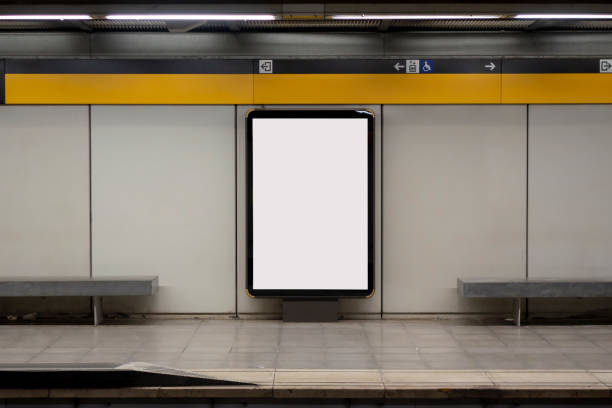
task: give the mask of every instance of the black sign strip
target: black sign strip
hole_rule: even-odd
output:
[[[501,68],[501,58],[431,58],[403,57],[395,59],[272,59],[271,70],[275,74],[407,74],[407,65],[419,65],[419,74],[438,73],[499,73]],[[266,73],[265,69],[261,70],[259,64],[267,64],[270,68],[269,60],[255,60],[253,68],[255,73]]]
[[[503,63],[503,73],[508,74],[547,73],[600,73],[599,68],[600,58],[504,58]]]
[[[0,104],[5,104],[5,62],[4,60],[0,60]]]
[[[193,59],[170,59],[132,60],[102,59],[10,59],[6,61],[6,73],[39,74],[252,74],[252,60]]]

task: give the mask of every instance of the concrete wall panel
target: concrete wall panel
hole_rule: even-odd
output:
[[[526,120],[526,106],[430,106],[384,105],[383,178],[383,313],[442,313],[510,311],[510,304],[504,301],[468,300],[459,298],[456,293],[457,277],[485,277],[520,278],[525,276]]]
[[[612,136],[609,131],[612,124],[612,107],[605,105],[530,105],[529,135],[529,278],[612,278],[612,205],[612,184],[609,179],[612,169]]]
[[[92,119],[93,276],[126,275],[159,275],[160,292],[152,298],[141,299],[105,300],[109,311],[173,313],[231,313],[235,311],[234,178],[234,106],[92,106]]]
[[[61,276],[89,277],[89,146],[88,107],[82,106],[0,106],[0,276],[40,277]],[[32,298],[26,299],[0,299],[0,314],[7,313],[16,314],[32,312],[87,312],[89,300],[80,298],[44,299]]]

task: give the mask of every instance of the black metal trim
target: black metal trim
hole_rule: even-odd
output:
[[[41,74],[252,74],[252,64],[250,60],[242,59],[186,59],[176,58],[174,59],[136,59],[132,60],[124,59],[9,59],[6,63],[6,73]]]
[[[421,61],[429,61],[432,66],[431,72],[422,72],[416,75],[479,73],[495,74],[540,73],[599,73],[600,59],[612,59],[611,56],[569,57],[419,57],[403,56],[394,58],[351,59],[335,58],[273,59],[273,74],[390,74],[407,75],[405,67],[406,60],[417,59]],[[161,59],[102,59],[94,58],[11,59],[0,60],[0,73],[45,74],[246,74],[259,73],[257,59],[223,59],[213,58],[189,59],[183,58]],[[0,88],[0,97],[2,95],[3,84]]]
[[[374,125],[374,114],[367,110],[254,110],[248,113],[246,119],[246,163],[247,177],[246,181],[247,217],[247,292],[254,297],[299,297],[306,298],[341,297],[366,297],[372,295],[374,291],[374,257],[375,253],[374,242],[374,203],[375,196],[374,181],[374,156],[375,152],[374,139],[375,132]],[[366,118],[368,122],[368,288],[364,290],[265,290],[253,288],[253,215],[252,211],[253,199],[253,174],[252,170],[253,156],[253,145],[252,122],[254,118]]]
[[[599,67],[600,59],[609,59],[605,57],[599,58],[588,58],[504,58],[503,63],[503,74],[549,73],[600,73]]]

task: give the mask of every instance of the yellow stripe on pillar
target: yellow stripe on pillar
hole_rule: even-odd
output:
[[[612,103],[612,74],[584,73],[564,73],[522,74],[502,74],[502,103],[507,104],[569,104]]]
[[[251,104],[253,100],[253,76],[249,74],[6,74],[6,83],[5,98],[7,104]]]
[[[500,74],[256,74],[254,78],[254,104],[358,104],[375,103],[398,104],[499,104],[501,99]]]

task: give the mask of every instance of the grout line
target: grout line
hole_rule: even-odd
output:
[[[181,358],[185,352],[187,348],[191,345],[196,335],[203,323],[207,323],[201,320],[195,328],[189,339],[184,346],[178,356],[177,360]]]
[[[589,369],[584,371],[586,372],[597,380],[598,383],[610,389],[611,388],[609,384],[606,383],[598,377],[598,376],[594,373],[599,371],[595,370],[594,370]]]
[[[483,370],[482,373],[488,378],[490,382],[493,386],[497,386],[497,385],[491,376],[489,371],[487,370]]]

